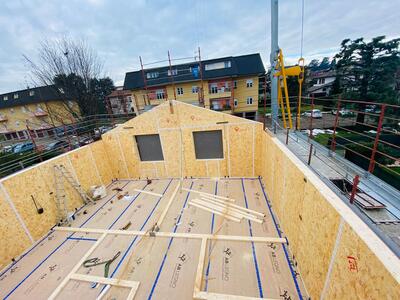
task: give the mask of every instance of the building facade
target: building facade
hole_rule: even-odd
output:
[[[130,108],[138,114],[149,107],[160,104],[167,100],[173,99],[214,110],[250,118],[254,117],[258,108],[259,88],[259,77],[266,73],[259,53],[240,56],[234,56],[162,67],[147,69],[126,73],[123,90],[131,92],[126,97],[125,102],[131,103]]]
[[[58,92],[51,86],[46,87],[30,88],[0,95],[0,134],[7,140],[21,140],[28,139],[30,135],[37,137],[54,136],[54,128],[75,122],[73,113],[80,113],[76,102],[64,98],[62,91]]]
[[[334,70],[328,69],[329,70],[324,70],[310,73],[310,80],[312,84],[307,90],[308,96],[320,97],[324,97],[329,96],[332,89],[332,87],[336,78],[336,74]]]

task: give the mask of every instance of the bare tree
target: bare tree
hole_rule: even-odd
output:
[[[76,107],[70,105],[69,101],[63,101],[64,110],[78,119],[82,116],[97,114],[102,111],[101,106],[104,106],[103,99],[99,99],[99,89],[103,94],[111,91],[113,87],[112,79],[107,78],[99,79],[103,68],[103,64],[94,50],[83,40],[74,40],[65,37],[57,40],[45,40],[41,42],[38,51],[38,59],[35,61],[24,54],[24,57],[31,71],[31,79],[35,86],[50,86],[54,88],[54,92],[66,100],[71,100],[76,102],[81,114],[77,114]],[[59,111],[58,115],[63,118],[62,114]],[[106,86],[104,88],[104,82],[106,82]],[[104,92],[103,88],[107,91]]]

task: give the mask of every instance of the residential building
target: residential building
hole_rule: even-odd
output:
[[[134,113],[138,114],[136,103],[133,100],[132,94],[130,91],[126,90],[123,89],[123,86],[119,86],[115,88],[115,89],[111,94],[106,97],[106,105],[109,113],[115,114],[119,114]]]
[[[54,87],[50,86],[43,86],[45,87],[29,88],[0,95],[0,132],[6,140],[29,139],[29,133],[35,137],[42,137],[54,135],[54,128],[68,124],[75,121],[72,112],[78,113],[79,110],[75,101],[68,100],[63,95],[63,90],[57,92]]]
[[[124,84],[124,90],[130,91],[134,107],[140,112],[150,106],[158,105],[167,100],[174,99],[214,110],[249,118],[254,118],[258,107],[259,87],[259,77],[266,73],[259,53],[239,56],[233,56],[161,67],[141,70],[126,73]]]
[[[311,82],[311,86],[307,89],[308,96],[321,97],[329,96],[332,89],[333,84],[336,78],[336,74],[334,70],[330,69],[326,70],[324,70],[316,72],[311,72],[309,77]]]

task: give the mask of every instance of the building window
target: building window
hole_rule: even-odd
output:
[[[74,104],[74,102],[72,101],[68,101],[67,104],[69,108],[72,108]]]
[[[177,90],[177,94],[179,95],[183,95],[183,88],[182,87],[178,87]]]
[[[238,100],[236,99],[234,99],[234,107],[237,107],[238,105]]]
[[[32,90],[29,91],[29,96],[34,96],[35,92]]]
[[[195,149],[195,153],[196,159],[223,159],[223,153],[222,130],[214,130],[212,131],[201,131],[193,132],[193,136]]]
[[[247,97],[247,105],[252,105],[253,103],[253,98],[251,97]]]
[[[27,112],[27,110],[25,106],[22,106],[21,109],[22,112],[25,113]]]
[[[19,120],[18,122],[17,120],[15,123],[16,126],[19,126],[20,124]]]
[[[192,86],[192,93],[194,94],[198,93],[199,89],[199,87],[197,86]]]
[[[207,71],[220,69],[229,68],[231,67],[231,61],[222,61],[224,62],[219,62],[208,64],[205,65],[205,70]]]
[[[8,100],[8,96],[3,96],[3,100],[6,101]]]
[[[10,110],[10,113],[14,113],[14,109],[12,107]]]
[[[236,79],[233,83],[234,87],[234,89],[237,89],[237,83]]]
[[[319,78],[318,80],[318,84],[325,84],[325,78]]]
[[[16,92],[13,96],[14,99],[18,99],[19,98],[19,94],[17,93]]]
[[[164,160],[161,143],[160,136],[157,134],[152,134],[150,135],[139,135],[135,136],[135,138],[141,162],[142,161],[162,161]]]
[[[173,70],[168,70],[168,76],[174,76],[178,74],[178,70],[176,69],[171,69]]]
[[[159,76],[159,72],[150,72],[146,74],[147,79],[151,79],[158,78]]]
[[[156,91],[156,97],[158,100],[165,99],[165,90],[163,89],[159,89],[157,90]]]
[[[246,83],[247,88],[249,88],[253,87],[253,80],[249,79],[251,80],[247,80]]]
[[[218,93],[218,85],[216,84],[211,84],[210,88],[210,92],[211,94],[215,94]]]
[[[58,91],[62,94],[64,94],[65,93],[63,88],[59,88]]]

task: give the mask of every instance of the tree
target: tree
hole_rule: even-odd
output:
[[[354,40],[346,39],[342,41],[340,52],[335,56],[337,77],[335,84],[335,92],[341,92],[344,97],[358,100],[391,103],[399,104],[399,95],[395,88],[396,79],[395,74],[400,65],[399,48],[400,38],[386,41],[384,36],[374,37],[371,42],[365,42],[363,38],[359,38]],[[358,113],[357,118],[357,122],[364,123],[365,113]],[[359,111],[364,111],[366,106],[364,103],[358,106]]]
[[[105,112],[105,96],[109,94],[115,86],[110,78],[101,78],[101,74],[103,65],[95,52],[83,40],[77,41],[66,38],[61,39],[52,41],[47,40],[42,41],[38,50],[38,58],[36,62],[24,55],[24,57],[28,64],[31,70],[32,80],[35,85],[39,85],[50,86],[54,88],[55,92],[65,99],[71,100],[76,102],[79,108],[80,114],[77,114],[75,107],[69,105],[68,101],[64,101],[64,109],[76,118]]]

